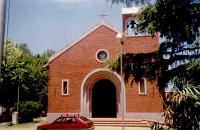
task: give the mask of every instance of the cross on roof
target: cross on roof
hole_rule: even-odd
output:
[[[102,11],[101,12],[98,16],[99,17],[103,20],[104,20],[104,17],[109,16]]]

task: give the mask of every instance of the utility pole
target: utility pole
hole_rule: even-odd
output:
[[[4,38],[5,30],[5,18],[6,10],[5,12],[6,8],[5,4],[6,4],[5,0],[0,0],[0,92],[2,92],[1,78],[2,72],[2,63],[3,49]]]
[[[124,99],[125,95],[125,91],[124,87],[126,86],[123,86],[123,50],[124,42],[123,35],[120,33],[118,33],[116,37],[117,41],[120,45],[120,72],[121,80],[120,85],[121,83],[120,87],[121,85],[121,91],[122,95],[121,93],[122,98],[121,98],[122,100],[121,107],[122,105],[121,109],[122,107],[121,111],[122,115],[121,113],[122,122],[122,126],[121,124],[122,130],[125,130],[125,120],[124,122],[125,118],[124,116],[125,112],[125,105],[124,107],[125,101],[125,97]]]

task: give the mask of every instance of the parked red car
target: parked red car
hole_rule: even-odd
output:
[[[62,116],[57,119],[52,123],[38,126],[37,129],[38,130],[94,130],[94,123],[90,120],[87,118],[83,116],[75,115],[60,115]]]

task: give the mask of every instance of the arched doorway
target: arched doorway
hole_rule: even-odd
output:
[[[121,89],[122,91],[121,84],[120,75],[107,69],[102,68],[96,69],[87,74],[83,80],[82,84],[81,85],[81,93],[80,98],[81,102],[80,103],[81,111],[81,115],[83,115],[87,117],[93,117],[93,115],[92,104],[95,105],[92,103],[94,98],[92,98],[93,90],[93,88],[100,89],[99,87],[94,87],[97,86],[102,86],[97,84],[99,83],[97,82],[103,83],[100,81],[106,80],[108,81],[104,81],[108,83],[113,85],[106,85],[109,86],[114,86],[110,88],[111,90],[106,90],[109,91],[112,93],[115,91],[115,101],[113,100],[115,104],[115,108],[111,110],[114,110],[115,114],[112,115],[112,117],[116,117],[118,118],[122,117],[122,112],[121,114],[122,108],[122,94],[123,96]],[[124,102],[124,106],[126,109],[126,102]],[[126,100],[125,95],[124,93],[124,100]],[[125,86],[123,81],[123,88]],[[105,116],[109,118],[110,115]],[[116,90],[113,90],[111,89],[113,88]],[[114,115],[116,116],[113,116]]]
[[[95,118],[115,118],[117,116],[116,113],[116,89],[114,84],[109,80],[105,79],[100,79],[102,80],[97,81],[92,88],[92,117]]]

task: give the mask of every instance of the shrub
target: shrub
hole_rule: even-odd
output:
[[[34,116],[35,117],[38,117],[41,113],[43,106],[40,102],[32,101],[23,101],[19,103],[19,122],[23,123],[24,122],[29,122],[33,121]],[[16,110],[17,106],[16,108],[16,104],[14,110]]]

